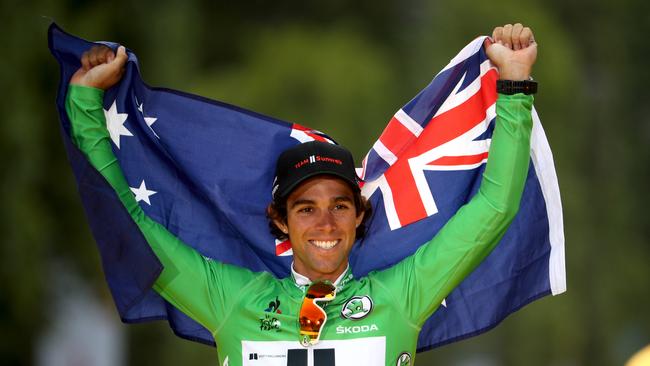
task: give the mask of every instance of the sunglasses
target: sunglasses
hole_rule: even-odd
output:
[[[318,305],[318,302],[328,302],[332,300],[336,297],[336,287],[328,281],[323,282],[318,282],[311,284],[307,290],[301,306],[299,315],[300,335],[300,341],[303,346],[307,347],[318,343],[321,332],[327,320],[327,315],[323,308]]]

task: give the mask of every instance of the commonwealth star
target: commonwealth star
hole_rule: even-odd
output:
[[[123,113],[118,113],[117,109],[115,100],[107,112],[105,109],[104,112],[108,131],[112,140],[117,147],[120,148],[120,136],[134,136],[124,125],[129,114]]]

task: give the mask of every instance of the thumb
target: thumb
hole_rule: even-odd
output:
[[[79,83],[83,85],[95,87],[101,89],[106,90],[113,86],[120,81],[125,69],[125,65],[128,59],[126,51],[124,47],[120,46],[117,51],[117,53],[112,60],[108,57],[106,63],[98,65],[89,70],[85,75],[80,75],[79,80],[74,79],[75,83]]]
[[[109,62],[108,64],[111,68],[115,70],[119,70],[123,68],[126,63],[128,59],[128,55],[127,54],[124,46],[119,46],[117,52],[114,59]]]
[[[486,49],[486,53],[491,62],[498,67],[502,65],[507,55],[512,51],[499,43],[491,43]]]

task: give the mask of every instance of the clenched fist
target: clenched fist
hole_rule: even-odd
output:
[[[125,69],[125,65],[128,58],[124,47],[120,46],[115,54],[109,47],[101,45],[96,45],[82,55],[81,61],[82,67],[74,73],[69,84],[73,84],[98,88],[104,90],[108,89],[120,81]]]
[[[524,27],[520,22],[513,25],[509,24],[494,29],[491,40],[486,40],[486,52],[491,62],[498,68],[500,79],[507,80],[528,80],[537,56],[537,47],[532,30],[528,27]]]

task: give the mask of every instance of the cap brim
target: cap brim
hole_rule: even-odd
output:
[[[278,197],[286,197],[297,187],[308,179],[312,178],[319,175],[325,175],[334,176],[341,179],[353,187],[353,189],[360,191],[360,188],[358,184],[349,180],[349,178],[342,174],[337,172],[324,171],[316,171],[303,175],[300,179],[284,188],[283,190],[278,192]]]

